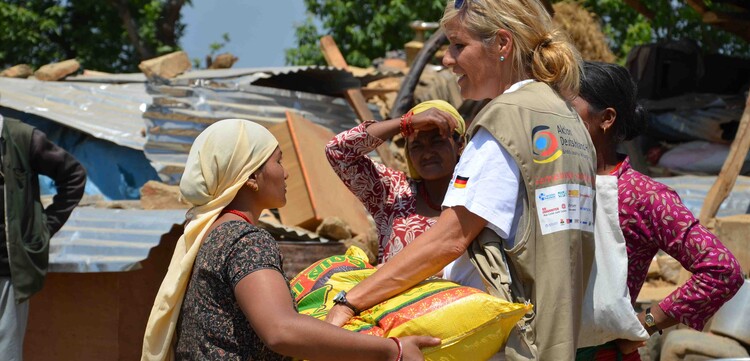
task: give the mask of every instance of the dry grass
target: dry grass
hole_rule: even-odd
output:
[[[567,32],[571,40],[580,52],[584,60],[609,62],[613,62],[617,59],[608,45],[605,37],[601,29],[599,19],[595,14],[591,13],[578,3],[570,1],[565,1],[553,4],[555,14],[553,21],[566,32]]]

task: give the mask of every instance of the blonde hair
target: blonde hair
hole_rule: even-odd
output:
[[[564,33],[556,28],[543,5],[537,0],[465,0],[460,9],[455,9],[454,0],[450,0],[445,9],[441,23],[441,27],[453,20],[459,21],[471,33],[479,37],[487,47],[495,44],[497,31],[501,29],[509,31],[512,35],[512,68],[515,75],[522,78],[527,76],[548,84],[564,96],[571,97],[577,95],[580,84],[581,58],[577,50],[569,41]]]

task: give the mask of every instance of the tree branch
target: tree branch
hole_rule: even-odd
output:
[[[746,41],[750,42],[750,21],[742,15],[738,15],[723,13],[718,13],[714,12],[707,6],[703,0],[685,0],[687,4],[697,12],[701,17],[703,23],[710,25],[736,35],[740,37]]]
[[[625,3],[649,20],[654,20],[655,16],[655,14],[650,10],[639,0],[624,0]]]
[[[135,19],[131,15],[128,5],[127,0],[110,0],[110,3],[116,8],[125,28],[131,43],[135,48],[138,53],[141,60],[149,59],[154,57],[155,53],[153,50],[146,47],[141,40],[138,31],[139,27]]]
[[[177,47],[177,33],[176,25],[180,18],[181,9],[187,1],[183,0],[169,0],[164,3],[157,25],[157,32],[156,37],[162,44],[174,47]]]

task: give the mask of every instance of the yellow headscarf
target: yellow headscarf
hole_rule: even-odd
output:
[[[465,131],[465,121],[455,108],[447,102],[442,100],[428,100],[417,105],[410,110],[414,114],[418,114],[431,108],[436,108],[446,112],[453,116],[457,123],[457,125],[454,131],[463,138]],[[421,177],[416,170],[411,162],[411,160],[408,151],[408,144],[404,149],[406,161],[409,173],[409,177],[413,179],[421,179]]]
[[[191,219],[177,243],[168,270],[155,299],[145,332],[141,360],[172,360],[174,356],[172,347],[177,320],[195,259],[203,238],[211,224],[216,220],[225,206],[229,204],[251,175],[262,166],[278,146],[278,142],[268,130],[260,125],[247,120],[237,119],[225,119],[212,124],[199,134],[191,148],[180,184],[181,195],[194,206],[189,212]]]

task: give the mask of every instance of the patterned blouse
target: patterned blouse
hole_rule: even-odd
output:
[[[282,255],[273,237],[266,231],[242,221],[230,221],[222,224],[210,232],[198,251],[177,324],[175,356],[177,360],[256,360],[269,361],[286,360],[283,356],[275,353],[268,348],[254,331],[240,308],[234,295],[234,288],[240,280],[253,272],[264,269],[276,270],[283,275],[282,266]]]
[[[635,300],[646,278],[650,263],[660,248],[680,262],[683,267],[693,273],[693,277],[658,304],[662,310],[671,317],[697,330],[702,330],[707,320],[738,291],[743,282],[739,264],[727,248],[711,233],[705,228],[683,204],[674,190],[632,169],[627,157],[618,169],[614,170],[612,174],[618,177],[619,220],[625,237],[629,263],[628,283],[631,299]]]
[[[368,121],[352,129],[339,134],[327,144],[326,155],[331,165],[342,181],[359,199],[373,217],[376,224],[379,240],[378,263],[386,262],[412,241],[436,223],[435,219],[416,214],[417,181],[407,177],[405,173],[384,166],[371,160],[367,155],[384,142],[380,139],[370,135],[365,129],[374,121]]]

